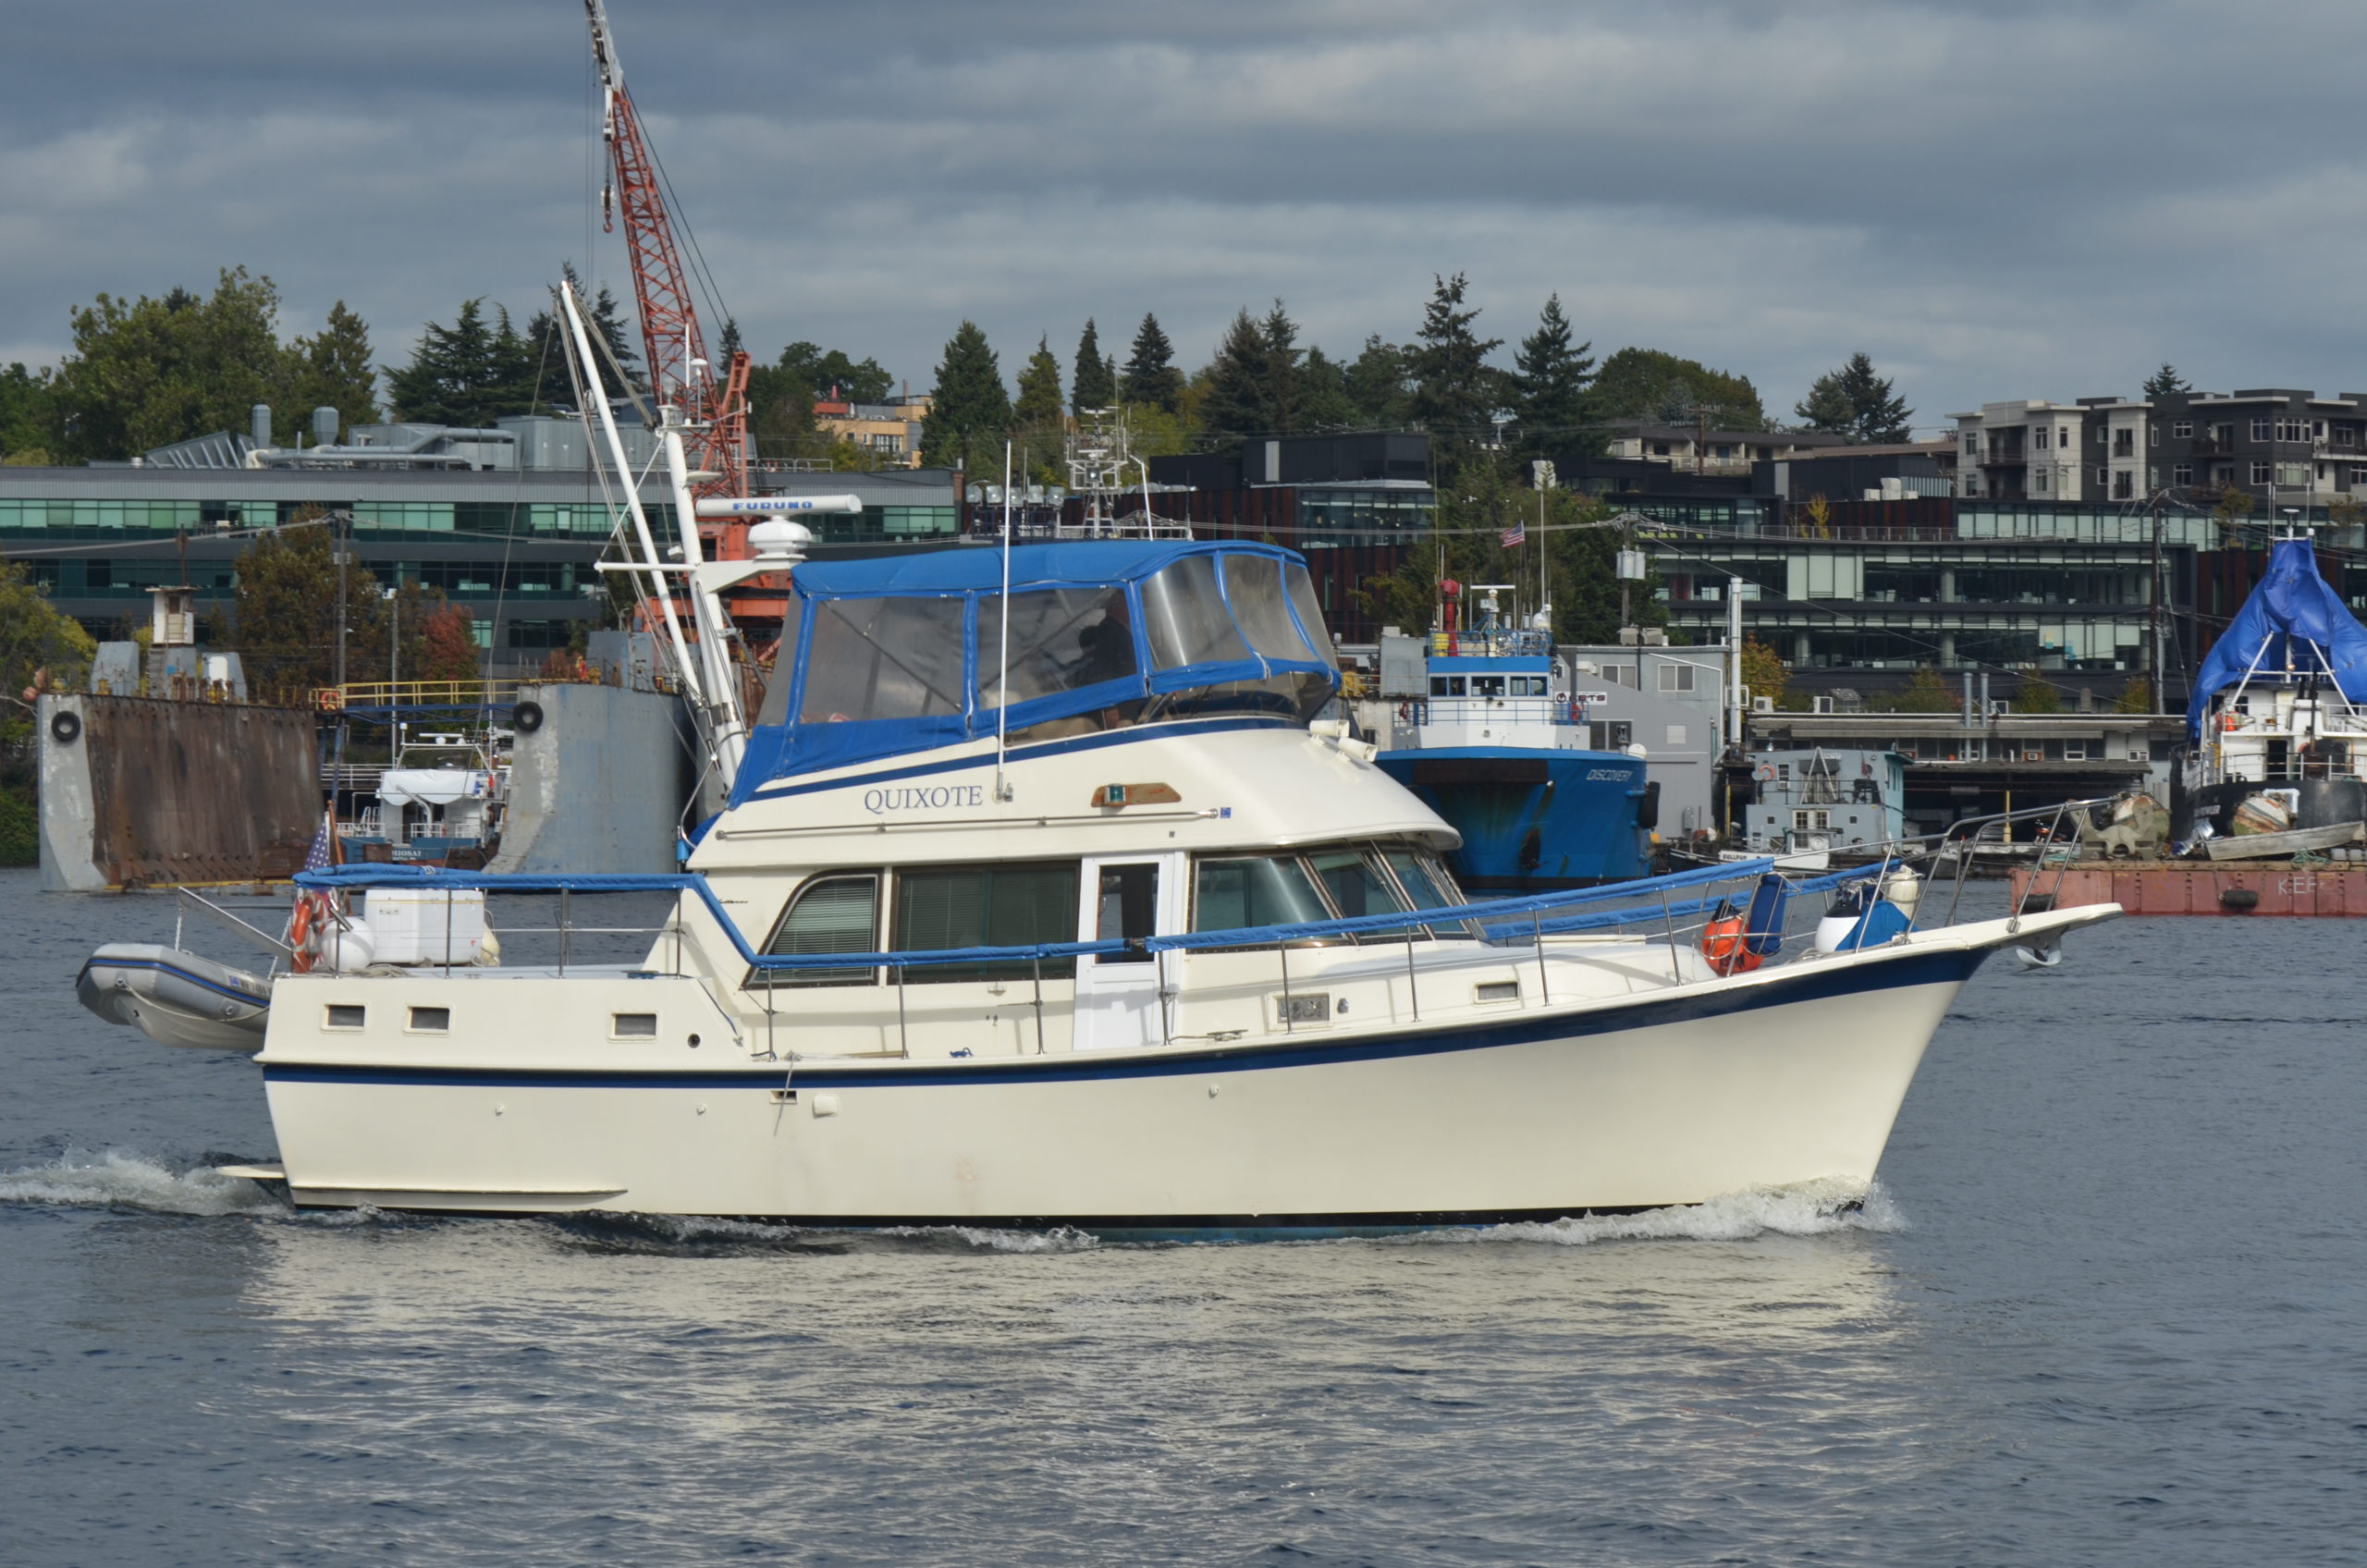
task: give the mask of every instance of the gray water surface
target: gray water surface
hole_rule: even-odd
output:
[[[2340,921],[2129,920],[2074,937],[2063,969],[2025,974],[1996,961],[1966,991],[1925,1060],[1863,1216],[1825,1219],[1812,1195],[1760,1196],[1651,1216],[1368,1242],[1130,1247],[948,1231],[848,1238],[720,1223],[300,1217],[204,1165],[275,1155],[254,1068],[240,1059],[167,1051],[80,1011],[69,983],[92,945],[170,935],[168,900],[47,895],[0,873],[0,1563],[2325,1563],[2367,1562],[2367,1073],[2360,1041],[2363,926]]]

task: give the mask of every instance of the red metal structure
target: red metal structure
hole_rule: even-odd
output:
[[[686,456],[693,472],[693,496],[747,495],[747,391],[751,357],[735,350],[718,383],[707,353],[692,291],[662,193],[659,173],[625,84],[601,0],[585,0],[595,55],[604,90],[603,136],[609,153],[610,178],[603,201],[606,227],[613,232],[620,210],[632,259],[634,296],[643,331],[649,386],[657,402],[677,406],[690,427],[685,433]],[[700,523],[701,537],[710,559],[749,559],[745,521]],[[736,620],[778,622],[784,608],[778,594],[734,594],[731,607]]]

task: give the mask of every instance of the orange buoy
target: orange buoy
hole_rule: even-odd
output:
[[[1721,975],[1731,975],[1751,972],[1760,965],[1762,956],[1750,950],[1747,920],[1738,913],[1715,917],[1704,926],[1699,946],[1712,969]]]

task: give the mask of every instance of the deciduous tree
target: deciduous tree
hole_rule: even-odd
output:
[[[1591,387],[1594,416],[1602,421],[1646,420],[1693,423],[1696,406],[1706,410],[1710,423],[1715,428],[1751,431],[1766,428],[1766,417],[1759,394],[1748,378],[1713,370],[1699,362],[1657,350],[1631,347],[1617,350],[1603,361]]]

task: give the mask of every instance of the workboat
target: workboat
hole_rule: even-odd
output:
[[[2353,843],[2367,812],[2367,632],[2318,569],[2313,547],[2306,538],[2274,541],[2265,575],[2214,645],[2198,673],[2188,714],[2189,747],[2175,778],[2168,832],[2174,840],[2219,860],[2322,851]]]
[[[816,1226],[1065,1226],[1125,1235],[1350,1232],[1660,1207],[1753,1190],[1809,1188],[1841,1205],[1864,1193],[1931,1034],[1976,967],[2001,946],[2044,953],[2107,907],[1948,925],[1890,864],[1793,883],[1764,859],[1613,886],[1470,901],[1446,865],[1457,831],[1390,775],[1345,721],[1318,717],[1338,689],[1337,656],[1300,557],[1258,543],[1147,540],[957,548],[856,560],[803,561],[806,530],[779,514],[750,528],[748,561],[662,556],[628,486],[637,557],[616,566],[680,606],[656,616],[726,801],[668,876],[516,876],[379,864],[306,870],[255,1059],[279,1145],[276,1164],[225,1168],[283,1182],[296,1205],[504,1214],[602,1210],[743,1217]],[[779,670],[752,725],[742,722],[717,594],[758,574],[789,582]],[[577,923],[613,933],[596,893],[655,900],[663,914],[630,963],[590,965]],[[579,300],[559,292],[579,406],[603,410]],[[689,497],[679,428],[660,435],[679,512],[811,504]],[[1863,882],[1846,919],[1822,896]]]
[[[1462,842],[1445,853],[1449,866],[1465,888],[1496,889],[1569,888],[1642,877],[1650,866],[1658,795],[1640,751],[1589,750],[1585,709],[1555,655],[1550,630],[1501,627],[1493,591],[1483,601],[1480,629],[1433,631],[1422,642],[1424,696],[1403,698],[1389,714],[1391,743],[1376,762],[1456,830]]]
[[[398,724],[391,764],[379,774],[372,801],[337,829],[343,859],[359,862],[411,863],[467,868],[484,866],[497,851],[506,806],[509,763],[506,753],[496,750],[508,732],[472,735],[463,730],[409,731]]]

